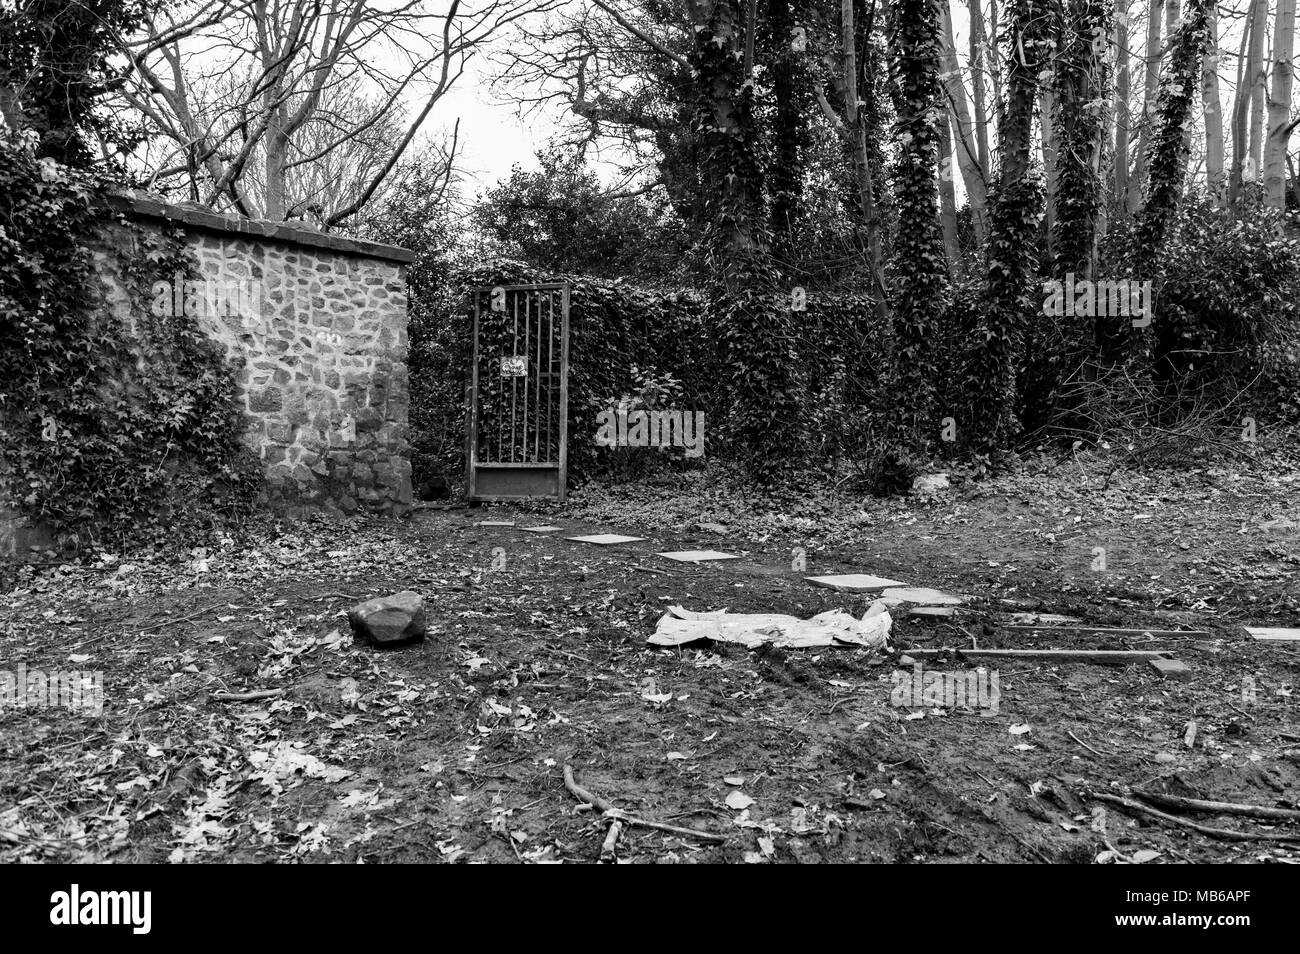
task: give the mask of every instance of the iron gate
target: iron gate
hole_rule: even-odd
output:
[[[474,341],[469,406],[468,465],[468,498],[473,501],[509,500],[546,495],[564,501],[566,477],[568,344],[570,285],[561,283],[474,288]]]

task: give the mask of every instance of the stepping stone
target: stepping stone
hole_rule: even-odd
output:
[[[1191,668],[1181,661],[1176,659],[1150,659],[1149,663],[1162,677],[1185,681],[1191,679],[1193,674]]]
[[[866,574],[843,574],[839,575],[813,576],[805,577],[806,581],[816,586],[828,588],[839,591],[854,592],[881,589],[886,587],[905,586],[903,582]]]
[[[642,541],[647,538],[634,537],[615,534],[598,534],[592,535],[564,538],[571,541],[589,543],[596,545],[611,545]]]
[[[482,527],[513,527],[516,525],[514,521],[505,521],[485,520],[477,523],[476,525]]]
[[[1294,628],[1268,627],[1252,627],[1246,626],[1246,631],[1257,640],[1265,640],[1300,641],[1300,629]]]
[[[951,606],[921,606],[910,609],[909,616],[949,618],[955,616],[956,612],[955,608]]]
[[[966,602],[965,598],[944,593],[934,589],[923,587],[903,587],[884,590],[883,597],[887,600],[897,600],[902,602],[932,605],[957,605]]]
[[[559,531],[563,529],[562,527],[553,525],[544,525],[540,526],[519,528],[523,530],[523,531],[533,533],[546,533]]]
[[[707,561],[739,559],[737,555],[711,550],[693,550],[691,551],[682,551],[658,553],[657,555],[675,561],[687,563],[695,563]]]

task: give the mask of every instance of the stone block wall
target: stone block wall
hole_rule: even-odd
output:
[[[137,227],[161,229],[167,222],[181,226],[199,269],[200,282],[181,276],[151,288],[153,310],[184,308],[242,364],[241,393],[248,419],[246,441],[262,460],[266,475],[265,502],[294,516],[311,509],[339,512],[402,512],[412,500],[408,434],[407,325],[406,265],[414,255],[404,249],[344,238],[281,223],[228,219],[195,207],[170,205],[138,197],[121,197],[113,203]],[[107,299],[115,308],[128,308],[113,252],[106,250],[97,257]],[[134,239],[128,229],[108,237],[107,245]]]

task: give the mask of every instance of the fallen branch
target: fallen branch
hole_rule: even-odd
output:
[[[647,828],[718,844],[724,844],[727,840],[725,836],[643,819],[628,814],[617,808],[611,803],[580,786],[575,780],[571,767],[566,764],[563,769],[565,786],[579,801],[600,810],[605,816],[616,823]],[[610,844],[608,835],[605,844]],[[602,857],[605,850],[602,846]]]
[[[1300,820],[1300,810],[1277,808],[1241,803],[1223,802],[1191,798],[1175,795],[1134,790],[1133,794],[1142,800],[1164,808],[1194,812],[1241,815],[1268,819],[1294,821]]]
[[[1112,803],[1132,811],[1152,816],[1172,825],[1190,829],[1211,837],[1234,841],[1265,841],[1300,842],[1300,834],[1260,833],[1243,832],[1206,826],[1173,816],[1137,801],[1105,793],[1084,791],[1080,793],[1085,797]]]
[[[952,653],[968,658],[1013,659],[1041,659],[1045,661],[1090,663],[1104,665],[1120,665],[1153,659],[1170,658],[1170,651],[1140,650],[1070,650],[1048,649],[911,649],[903,651],[910,657],[930,658]]]
[[[280,689],[259,690],[241,693],[217,692],[211,694],[211,698],[216,701],[229,702],[246,702],[279,697],[285,695],[288,690]]]

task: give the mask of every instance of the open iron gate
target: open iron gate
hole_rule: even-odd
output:
[[[468,498],[473,501],[507,500],[541,496],[565,500],[567,445],[567,393],[570,286],[565,283],[474,288],[474,342],[469,408],[468,465]]]

